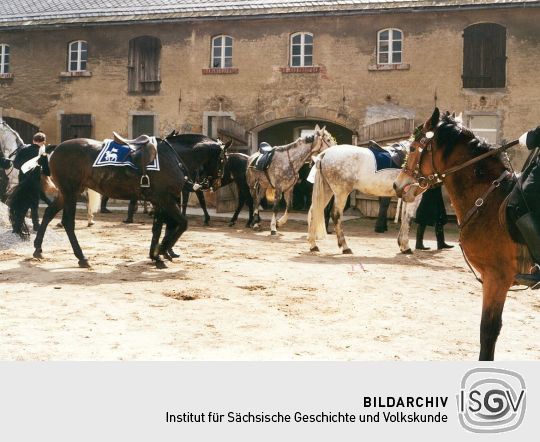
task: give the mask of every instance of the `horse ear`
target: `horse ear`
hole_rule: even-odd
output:
[[[451,116],[454,120],[456,117],[456,113],[454,112],[452,112]]]
[[[439,121],[440,117],[440,110],[437,108],[439,107],[435,107],[434,111],[429,121],[430,127],[429,125],[428,129],[435,128],[437,125]]]
[[[318,124],[316,124],[315,129],[315,131],[320,131],[320,128]]]
[[[233,143],[233,140],[232,139],[230,140],[225,144],[224,145],[223,150],[225,151],[231,147]]]
[[[321,132],[325,132],[326,128],[326,125],[322,127],[324,128],[321,129]]]

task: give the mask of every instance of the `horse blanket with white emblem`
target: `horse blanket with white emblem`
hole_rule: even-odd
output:
[[[116,143],[114,140],[104,140],[103,148],[94,162],[93,167],[116,166],[128,166],[134,169],[138,170],[138,167],[133,162],[132,154],[135,152],[130,146]],[[158,154],[156,158],[146,166],[146,170],[158,171],[160,170]],[[152,138],[152,143],[157,144],[155,138]]]

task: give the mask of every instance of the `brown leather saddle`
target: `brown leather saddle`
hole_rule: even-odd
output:
[[[113,136],[116,143],[129,146],[132,150],[131,156],[135,165],[141,169],[142,173],[140,181],[140,187],[145,188],[150,188],[150,179],[146,172],[146,166],[155,160],[157,153],[157,145],[152,142],[152,138],[146,135],[141,135],[134,139],[128,139],[124,138],[117,133],[113,131]]]

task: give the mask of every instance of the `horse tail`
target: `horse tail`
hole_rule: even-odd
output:
[[[88,213],[91,214],[97,213],[99,211],[101,202],[101,194],[91,189],[87,189],[88,203]]]
[[[270,205],[274,203],[275,195],[275,191],[273,187],[268,187],[265,192],[265,196],[268,204]]]
[[[325,223],[324,210],[330,199],[331,189],[322,172],[322,160],[324,156],[324,153],[317,158],[315,166],[316,168],[315,180],[313,188],[312,199],[312,203],[308,215],[308,225],[309,237],[317,240],[326,238],[326,228]]]
[[[17,234],[23,239],[29,239],[30,233],[27,225],[25,221],[25,217],[28,210],[39,202],[40,186],[40,178],[41,172],[39,166],[33,170],[26,173],[26,176],[15,186],[10,191],[6,202],[9,209],[9,217],[13,232]]]

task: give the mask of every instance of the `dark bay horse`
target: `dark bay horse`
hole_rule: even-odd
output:
[[[499,221],[499,210],[508,193],[512,177],[501,158],[499,152],[478,139],[470,130],[464,127],[448,114],[440,118],[440,111],[436,108],[431,117],[416,131],[409,156],[403,170],[394,183],[398,195],[409,201],[417,194],[442,181],[446,187],[460,226],[460,241],[466,260],[479,272],[483,285],[482,315],[480,329],[480,360],[493,360],[496,342],[502,325],[502,314],[508,290],[514,283],[514,277],[518,272],[518,244],[512,240],[506,228]]]
[[[89,263],[82,251],[75,234],[75,213],[77,197],[84,189],[89,188],[111,198],[131,200],[143,198],[151,202],[155,207],[150,256],[158,268],[166,267],[162,258],[172,259],[168,252],[187,228],[187,221],[180,211],[179,202],[183,187],[190,184],[186,171],[171,142],[158,139],[156,147],[161,171],[147,171],[150,181],[150,188],[140,188],[141,173],[129,167],[121,167],[109,166],[96,168],[92,166],[102,148],[102,142],[89,139],[72,139],[59,144],[50,158],[49,164],[51,179],[58,189],[58,196],[46,210],[34,242],[34,257],[41,258],[43,237],[50,221],[59,211],[63,210],[62,221],[75,255],[79,259],[79,267],[89,267]],[[211,186],[219,186],[220,167],[223,161],[223,149],[219,143],[203,143],[197,150],[197,155],[208,159],[204,172]],[[160,245],[159,241],[163,224],[166,224],[166,232]],[[153,145],[147,142],[146,147]]]

